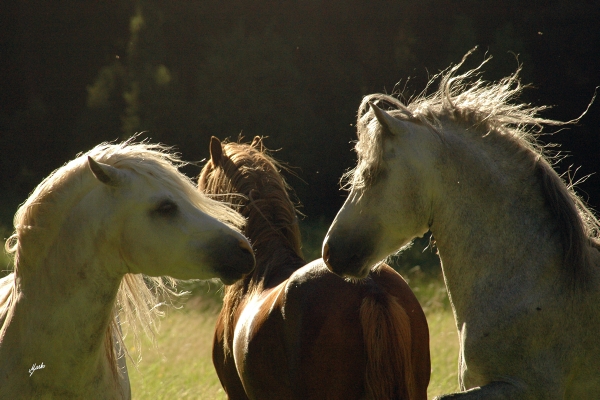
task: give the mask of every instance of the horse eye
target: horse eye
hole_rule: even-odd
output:
[[[153,214],[164,216],[172,216],[176,214],[178,210],[178,205],[174,202],[171,200],[167,199],[160,202],[157,207],[153,210]]]

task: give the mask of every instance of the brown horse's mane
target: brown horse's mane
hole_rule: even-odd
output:
[[[358,165],[343,177],[348,188],[362,190],[367,187],[382,168],[382,133],[373,122],[376,116],[369,110],[369,104],[374,103],[388,110],[389,114],[401,120],[427,125],[444,141],[442,121],[452,121],[470,130],[475,129],[483,135],[494,135],[498,141],[516,152],[525,153],[527,162],[541,181],[545,198],[550,209],[557,219],[564,251],[564,265],[574,283],[585,283],[590,264],[588,245],[600,249],[600,221],[575,192],[570,178],[567,182],[551,167],[558,159],[547,152],[547,147],[537,141],[545,126],[563,126],[578,122],[583,115],[572,121],[563,122],[538,117],[539,112],[549,108],[545,106],[536,107],[514,101],[527,86],[522,84],[519,77],[520,66],[514,74],[493,83],[480,79],[481,67],[492,58],[488,56],[477,68],[457,75],[457,71],[464,63],[473,50],[466,54],[460,63],[439,73],[431,79],[422,93],[406,105],[394,96],[379,94],[368,95],[362,101],[358,111],[357,133],[359,138],[355,150],[358,156]],[[439,90],[427,95],[427,89],[439,81]]]
[[[256,267],[253,273],[232,285],[226,287],[222,314],[227,316],[225,320],[225,349],[228,350],[228,338],[233,337],[233,319],[242,296],[246,293],[262,290],[268,283],[272,275],[278,272],[276,268],[286,263],[296,269],[305,264],[302,257],[300,232],[296,208],[290,196],[290,188],[280,172],[285,167],[269,155],[269,151],[263,145],[262,138],[256,137],[251,144],[230,142],[222,144],[222,154],[216,167],[212,159],[205,165],[199,176],[198,188],[206,194],[228,203],[242,214],[247,220],[243,233],[251,240],[256,258]]]

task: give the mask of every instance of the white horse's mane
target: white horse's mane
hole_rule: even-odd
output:
[[[510,135],[518,140],[522,146],[530,148],[545,158],[544,149],[536,140],[536,134],[541,133],[544,125],[565,125],[576,121],[563,122],[538,117],[538,113],[550,107],[544,106],[535,106],[514,102],[527,86],[522,84],[519,77],[521,66],[511,75],[493,84],[481,79],[482,68],[492,57],[487,57],[479,66],[459,75],[455,75],[475,49],[463,56],[461,62],[442,71],[431,78],[422,92],[406,105],[394,96],[382,94],[372,94],[364,97],[359,107],[357,125],[358,141],[355,148],[360,162],[355,169],[347,173],[344,178],[350,188],[360,188],[366,185],[369,178],[369,171],[377,171],[382,158],[381,137],[378,124],[374,122],[374,114],[370,112],[369,102],[377,104],[396,118],[429,126],[442,137],[440,119],[448,118],[461,123],[479,127],[483,131],[488,132],[492,131]],[[429,88],[433,86],[439,81],[438,89],[428,95]]]
[[[208,198],[197,190],[191,179],[179,172],[178,168],[185,164],[169,147],[145,142],[134,142],[134,137],[119,144],[103,143],[57,169],[41,182],[26,201],[21,205],[14,217],[15,233],[5,242],[5,248],[8,253],[13,255],[15,276],[28,273],[28,265],[36,256],[33,250],[38,251],[61,239],[57,237],[61,220],[68,210],[88,192],[96,181],[88,167],[87,157],[92,157],[95,161],[113,166],[117,168],[131,170],[154,181],[159,181],[163,186],[187,199],[204,212],[239,230],[245,224],[242,217],[223,204]],[[117,318],[129,326],[137,343],[139,326],[149,337],[154,338],[158,317],[162,316],[161,301],[177,294],[173,289],[176,282],[171,278],[158,278],[137,274],[126,274],[122,279],[113,310],[113,320],[106,333],[107,355],[113,361],[112,365],[116,369],[116,358],[122,355],[113,353],[114,337],[121,343],[120,349],[127,350],[122,343],[122,335],[117,322]],[[13,296],[9,296],[5,304],[0,304],[0,315],[7,311],[18,287],[13,286]]]
[[[521,66],[511,75],[496,82],[481,80],[482,66],[492,58],[487,56],[478,67],[461,74],[456,73],[475,49],[464,56],[461,62],[438,73],[428,83],[424,91],[406,105],[393,96],[382,94],[373,94],[364,97],[358,111],[357,129],[358,139],[355,148],[358,158],[357,166],[344,175],[342,182],[348,189],[365,190],[382,168],[383,132],[368,104],[373,102],[397,119],[427,125],[444,141],[444,136],[441,121],[450,120],[467,128],[474,128],[483,135],[494,135],[505,138],[504,142],[516,149],[529,149],[531,164],[541,172],[546,195],[553,210],[559,218],[564,235],[563,241],[566,249],[565,261],[572,265],[586,265],[586,256],[582,248],[590,239],[597,245],[600,234],[600,223],[595,215],[576,194],[570,181],[566,183],[555,172],[552,167],[555,160],[546,150],[549,146],[543,146],[536,140],[546,126],[563,126],[578,122],[587,110],[577,119],[565,122],[542,118],[537,115],[548,106],[534,106],[515,101],[527,86],[522,84],[519,76]],[[438,89],[430,94],[426,92],[438,81]]]

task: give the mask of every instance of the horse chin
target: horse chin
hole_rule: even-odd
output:
[[[348,278],[352,280],[361,280],[366,278],[369,274],[371,270],[371,266],[367,264],[366,264],[356,271],[357,272],[351,271],[347,271],[342,275],[346,278]]]
[[[242,278],[243,278],[243,276],[237,277],[239,278],[231,277],[223,277],[223,276],[219,278],[223,284],[227,286],[229,285],[233,285],[234,284]]]
[[[235,236],[217,237],[210,241],[206,241],[196,244],[196,248],[192,250],[192,254],[198,255],[198,261],[203,265],[209,266],[212,276],[220,279],[224,284],[229,285],[234,283],[253,271],[255,266],[255,259],[254,254],[250,246],[246,240],[234,235]]]
[[[221,269],[215,272],[224,285],[231,285],[242,279],[251,272],[246,270],[242,271],[238,270],[235,270],[231,268]]]
[[[379,240],[378,232],[373,229],[363,228],[360,236],[349,239],[348,235],[342,232],[342,234],[330,230],[324,241],[323,248],[323,259],[330,271],[340,276],[362,279],[368,275],[370,270],[381,259],[374,259],[374,252],[376,251]]]
[[[361,259],[355,255],[346,260],[338,260],[341,262],[331,262],[332,260],[328,258],[324,259],[328,269],[335,274],[341,276],[345,278],[351,278],[362,279],[367,277],[371,269],[372,264],[366,261],[368,260]]]

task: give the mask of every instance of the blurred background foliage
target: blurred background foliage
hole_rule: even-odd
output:
[[[344,200],[345,193],[339,190],[339,176],[354,164],[355,115],[362,96],[375,92],[402,92],[405,99],[421,91],[431,75],[457,61],[476,44],[480,50],[469,61],[476,66],[487,52],[495,58],[485,67],[485,78],[492,81],[511,73],[523,62],[523,79],[536,87],[524,94],[526,103],[557,105],[543,116],[565,120],[575,118],[585,109],[600,81],[600,7],[596,1],[524,1],[377,0],[215,1],[117,0],[100,2],[19,0],[0,4],[0,172],[0,223],[7,238],[16,207],[47,173],[102,141],[121,140],[143,130],[143,137],[175,146],[186,160],[199,162],[208,156],[209,136],[237,139],[241,133],[248,141],[255,135],[267,135],[266,146],[278,150],[274,156],[297,168],[289,180],[303,204],[305,234],[318,250],[325,229]],[[560,143],[573,155],[558,169],[565,171],[570,164],[582,165],[579,177],[600,170],[600,108],[596,103],[577,127],[541,139]],[[593,176],[580,186],[581,192],[595,209],[600,205],[600,178]],[[427,237],[413,253],[421,258]],[[184,170],[192,176],[199,172],[199,166]]]

